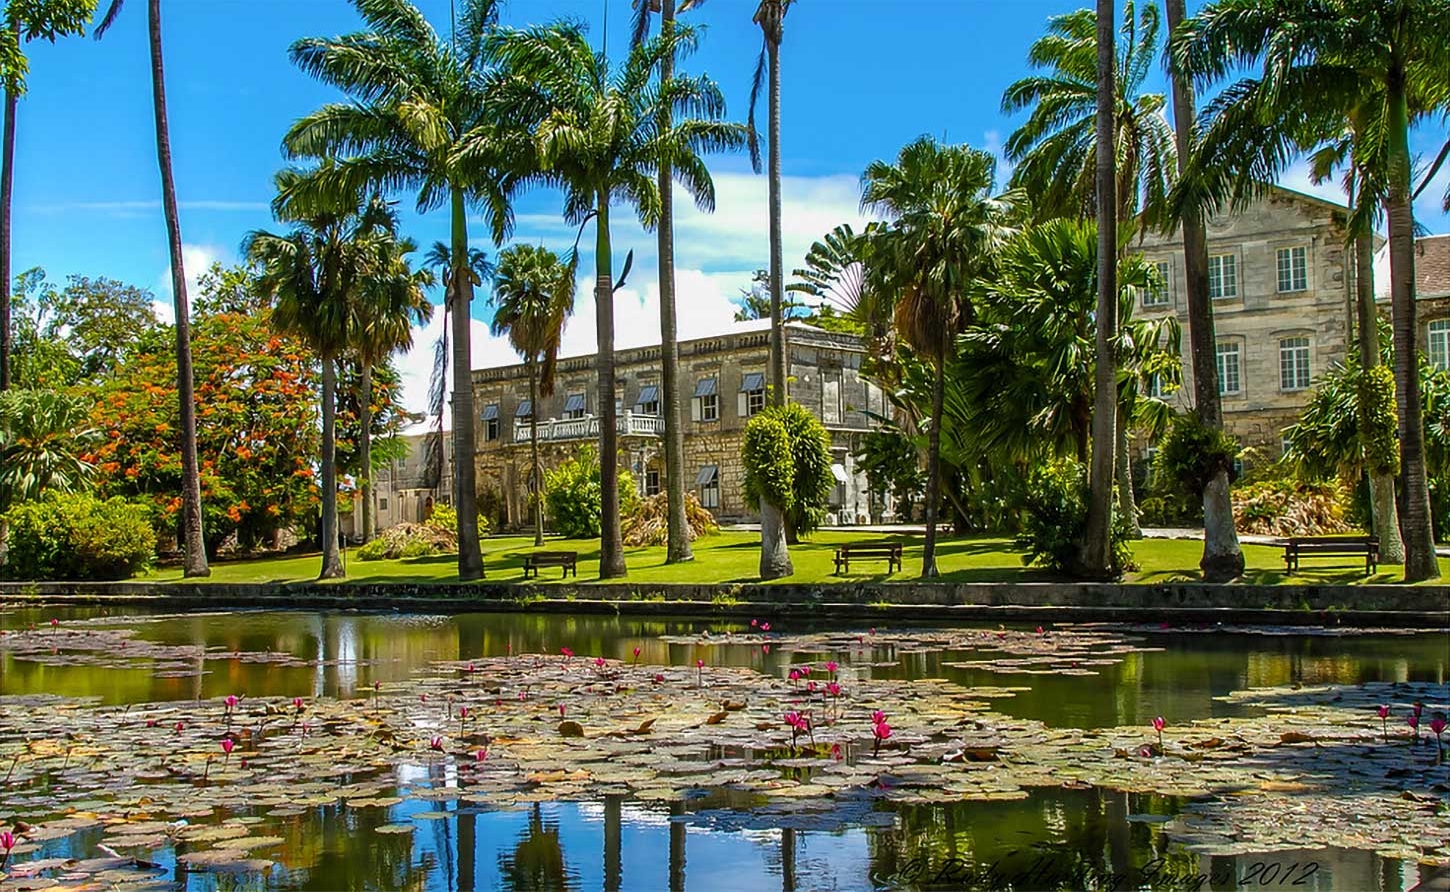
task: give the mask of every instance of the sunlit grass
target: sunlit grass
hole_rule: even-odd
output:
[[[790,551],[796,573],[780,582],[803,584],[915,581],[920,569],[923,539],[922,535],[892,535],[823,530]],[[759,537],[755,532],[724,532],[694,542],[695,561],[667,566],[664,547],[627,548],[628,582],[656,583],[738,584],[758,581]],[[938,543],[938,563],[943,582],[1053,582],[1053,577],[1036,567],[1027,567],[1010,539],[999,537],[947,537]],[[1246,544],[1244,550],[1247,566],[1242,582],[1299,584],[1386,583],[1402,581],[1402,568],[1384,564],[1374,576],[1363,577],[1362,562],[1350,557],[1313,559],[1292,577],[1284,574],[1281,548]],[[350,549],[345,552],[346,581],[376,583],[458,583],[455,555],[363,562]],[[1200,541],[1151,539],[1132,543],[1137,569],[1126,581],[1145,583],[1166,583],[1199,580]],[[209,583],[282,583],[314,580],[320,568],[319,555],[303,555],[213,563]],[[884,561],[856,564],[850,576],[833,576],[834,547],[844,542],[896,540],[904,544],[904,570],[887,576]],[[522,582],[522,557],[533,549],[532,536],[490,537],[482,543],[487,581],[508,584]],[[544,549],[577,551],[579,583],[598,579],[598,540],[566,540],[550,537]],[[140,578],[159,581],[181,580],[180,568],[163,568]],[[561,570],[547,567],[538,582],[549,586],[561,582]],[[1450,576],[1450,561],[1442,559],[1442,569]]]

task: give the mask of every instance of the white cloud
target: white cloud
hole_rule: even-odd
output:
[[[233,255],[229,250],[220,246],[182,243],[182,261],[187,283],[187,294],[194,306],[199,277],[215,263],[230,263]],[[170,264],[158,275],[155,288],[156,298],[153,302],[153,308],[158,318],[168,324],[175,322],[174,301]]]
[[[1340,180],[1337,176],[1318,184],[1314,183],[1310,175],[1310,163],[1305,159],[1301,159],[1290,166],[1278,179],[1278,184],[1283,187],[1342,205],[1346,203],[1346,196]]]
[[[425,326],[413,328],[413,349],[405,353],[399,353],[393,360],[401,378],[403,406],[410,412],[425,413],[428,407],[428,391],[432,372],[435,344],[439,339],[448,320],[441,305],[435,305],[433,316]],[[505,338],[492,336],[487,324],[474,319],[470,331],[471,367],[475,369],[509,364],[519,360]],[[451,411],[445,400],[444,414],[446,426],[451,424]],[[450,392],[452,388],[452,369],[450,364],[447,380]]]

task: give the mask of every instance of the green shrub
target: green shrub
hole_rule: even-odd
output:
[[[371,561],[385,559],[389,543],[383,538],[378,538],[366,543],[357,549],[354,555],[357,560],[364,561]]]
[[[1222,431],[1203,424],[1192,413],[1175,416],[1154,460],[1155,482],[1165,488],[1195,500],[1200,499],[1206,486],[1220,470],[1227,472],[1232,482],[1234,461],[1241,454],[1241,447],[1235,439]]]
[[[552,529],[566,538],[597,538],[601,532],[602,498],[601,469],[597,454],[591,446],[583,446],[577,451],[576,456],[545,474],[545,503]],[[635,512],[638,499],[633,476],[621,469],[618,479],[618,486],[621,517],[627,517]]]
[[[422,539],[414,539],[405,543],[400,552],[400,558],[413,558],[431,556],[440,553],[434,544]]]
[[[378,538],[361,546],[355,554],[357,559],[363,561],[425,556],[457,552],[456,512],[448,506],[437,506],[430,515],[429,520],[423,524],[402,523],[384,530]],[[480,531],[487,529],[481,522]]]
[[[1086,466],[1076,461],[1065,459],[1038,466],[1030,474],[1023,495],[1023,528],[1016,540],[1017,546],[1029,552],[1023,558],[1025,564],[1037,564],[1055,573],[1078,576],[1080,569],[1079,551],[1086,531],[1090,492]],[[1126,527],[1115,515],[1112,533],[1112,568],[1115,576],[1133,568]]]
[[[830,438],[821,423],[802,406],[793,403],[782,407],[770,407],[752,417],[746,427],[742,456],[745,469],[744,492],[747,505],[758,510],[763,498],[780,508],[786,519],[787,528],[797,534],[807,534],[818,528],[825,518],[830,494],[836,482],[831,470]]]
[[[115,498],[103,501],[89,494],[51,495],[41,500],[17,504],[4,516],[9,526],[5,564],[0,565],[0,575],[8,579],[33,580],[125,580],[146,567],[155,555],[156,539],[147,508]]]

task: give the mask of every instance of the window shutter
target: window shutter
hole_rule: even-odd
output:
[[[737,392],[737,414],[741,419],[748,417],[747,394],[744,392]]]
[[[691,418],[693,422],[701,422],[701,398],[697,397],[691,398]]]

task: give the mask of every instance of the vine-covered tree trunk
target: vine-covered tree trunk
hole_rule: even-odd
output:
[[[1357,319],[1360,362],[1363,370],[1378,368],[1381,364],[1378,329],[1378,315],[1375,304],[1373,269],[1373,248],[1371,236],[1366,232],[1355,239],[1355,256]],[[1378,468],[1371,468],[1369,474],[1373,532],[1379,538],[1381,561],[1392,564],[1402,564],[1405,559],[1405,549],[1400,533],[1396,492],[1396,483],[1394,475]]]
[[[1143,534],[1140,526],[1132,482],[1132,472],[1128,426],[1121,410],[1118,417],[1116,434],[1117,444],[1116,467],[1118,504],[1117,508],[1123,520],[1125,529],[1131,539],[1141,539]]]
[[[785,577],[794,574],[785,534],[785,518],[780,509],[763,498],[760,506],[761,522],[761,552],[759,572],[762,579],[767,580]]]

